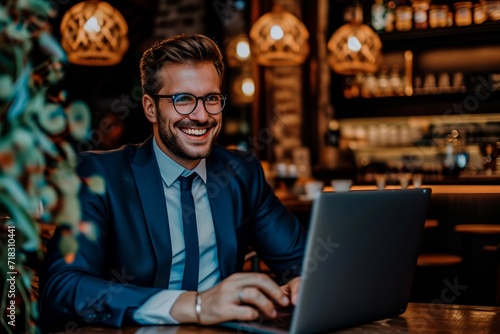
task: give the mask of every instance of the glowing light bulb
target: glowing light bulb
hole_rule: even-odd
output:
[[[284,32],[282,28],[278,25],[273,25],[270,30],[270,36],[275,40],[279,40],[283,38],[284,34]]]
[[[236,46],[236,50],[237,56],[241,59],[247,59],[250,55],[250,47],[248,41],[244,40],[245,41],[239,41]]]
[[[348,38],[348,44],[347,42],[348,47],[351,51],[358,52],[360,51],[362,46],[360,42],[356,37],[352,36]]]
[[[241,89],[244,95],[249,97],[254,95],[255,91],[255,87],[254,82],[252,78],[245,78],[242,82]]]
[[[101,28],[97,20],[93,15],[85,24],[84,27],[85,31],[90,32],[88,33],[94,32],[96,33],[100,31],[101,29]]]

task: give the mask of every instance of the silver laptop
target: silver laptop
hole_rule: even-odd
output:
[[[431,188],[416,189],[332,192],[323,192],[313,203],[305,256],[302,268],[302,281],[297,304],[289,313],[272,320],[261,319],[249,322],[239,321],[227,322],[220,325],[249,333],[309,333],[330,331],[359,325],[397,316],[405,311],[410,297],[412,282],[417,260],[421,238],[431,195]]]

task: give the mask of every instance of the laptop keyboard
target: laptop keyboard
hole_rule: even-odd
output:
[[[277,316],[274,318],[265,318],[263,322],[263,325],[275,328],[279,328],[286,329],[290,328],[292,320],[293,311],[294,307],[290,305],[290,307],[277,308]]]

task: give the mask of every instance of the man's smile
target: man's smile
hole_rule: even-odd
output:
[[[194,136],[202,136],[207,133],[208,129],[206,128],[187,128],[181,127],[180,129],[183,133]]]

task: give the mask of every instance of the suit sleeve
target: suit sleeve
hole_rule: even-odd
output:
[[[47,252],[41,274],[40,316],[42,328],[53,330],[63,330],[82,325],[104,325],[118,327],[132,319],[132,313],[148,299],[162,289],[134,285],[130,283],[130,279],[125,268],[121,270],[108,270],[106,264],[106,259],[109,254],[108,246],[111,242],[108,234],[109,228],[109,211],[107,207],[106,194],[98,194],[91,192],[87,186],[83,185],[79,194],[83,221],[93,221],[95,230],[95,238],[90,239],[82,233],[77,234],[77,249],[73,263],[66,262],[60,251],[67,239],[64,235],[69,231],[60,225],[47,246]],[[97,170],[90,157],[85,157],[79,166],[79,174],[84,177],[97,174]]]
[[[250,198],[254,199],[252,211],[254,212],[253,220],[254,220],[251,244],[253,249],[257,252],[259,256],[276,275],[278,279],[281,283],[285,283],[291,279],[300,275],[301,266],[305,250],[306,233],[296,218],[282,203],[277,197],[265,179],[263,170],[257,159],[254,159],[252,163],[256,171],[256,176],[250,184]]]

